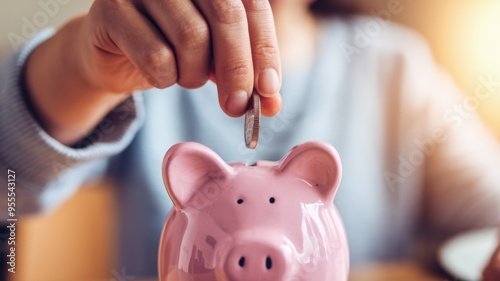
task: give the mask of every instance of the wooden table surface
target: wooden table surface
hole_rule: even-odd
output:
[[[399,262],[401,263],[396,263],[373,265],[355,268],[352,269],[350,274],[349,281],[439,281],[446,280],[445,277],[430,273],[414,262]],[[135,280],[133,281],[158,281],[154,278]]]
[[[414,262],[401,262],[399,263],[394,263],[375,265],[361,267],[352,269],[349,277],[349,281],[439,281],[446,280],[445,277],[437,273],[433,273]]]

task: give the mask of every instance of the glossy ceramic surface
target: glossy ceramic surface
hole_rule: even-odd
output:
[[[347,279],[349,269],[348,246],[343,224],[333,202],[341,177],[341,166],[338,154],[331,145],[321,142],[309,142],[295,147],[279,162],[257,161],[255,166],[248,166],[243,163],[226,164],[219,156],[205,146],[195,143],[183,143],[175,145],[166,153],[163,163],[163,176],[166,187],[175,207],[167,218],[162,235],[159,251],[159,281],[176,280],[223,281],[264,280],[275,281],[286,280],[343,281]]]

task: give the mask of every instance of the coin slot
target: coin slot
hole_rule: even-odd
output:
[[[245,166],[253,167],[257,166],[257,162],[250,162],[245,164],[247,165]]]

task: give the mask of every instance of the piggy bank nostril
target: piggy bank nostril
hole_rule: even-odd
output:
[[[272,261],[270,257],[267,257],[266,260],[266,267],[269,271],[272,267]]]
[[[241,257],[238,262],[238,263],[240,267],[244,267],[245,262],[245,258],[243,257]]]

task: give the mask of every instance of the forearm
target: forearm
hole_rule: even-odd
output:
[[[56,35],[45,42],[36,49],[29,58],[26,65],[24,82],[27,101],[30,105],[37,120],[47,133],[63,144],[71,146],[86,136],[110,110],[120,103],[127,95],[107,92],[94,85],[86,73],[85,66],[87,53],[84,32],[85,17],[80,17],[65,25]]]

